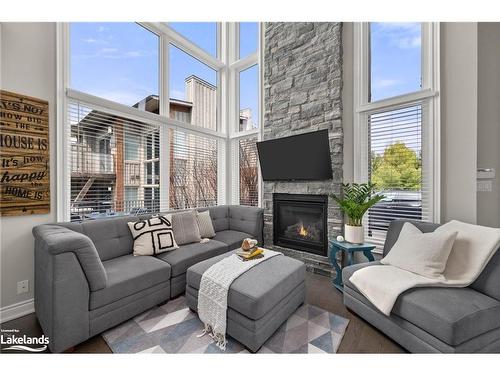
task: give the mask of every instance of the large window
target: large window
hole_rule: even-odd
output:
[[[360,52],[355,55],[355,68],[359,73],[355,78],[355,179],[359,182],[370,181],[376,185],[377,192],[384,194],[386,198],[369,210],[364,220],[366,240],[382,248],[389,223],[396,219],[408,219],[432,221],[439,221],[439,181],[435,176],[439,166],[437,138],[439,127],[436,96],[439,86],[436,76],[438,69],[438,56],[433,55],[438,41],[438,26],[433,24],[407,23],[364,23],[355,25],[355,42]]]
[[[370,101],[374,101],[405,94],[417,91],[421,89],[422,81],[421,79],[422,75],[421,63],[422,59],[422,23],[370,23]]]
[[[215,131],[217,127],[217,72],[175,46],[171,45],[169,53],[170,61],[169,65],[170,69],[169,79],[170,93],[170,109],[172,117],[185,122]],[[189,112],[189,116],[184,115]]]
[[[70,88],[129,106],[134,106],[142,110],[155,111],[144,105],[152,97],[158,97],[159,91],[159,37],[154,33],[135,23],[71,23],[70,28]]]
[[[259,178],[255,143],[260,137],[260,73],[257,52],[258,44],[258,23],[221,27],[216,23],[74,23],[64,26],[70,48],[65,48],[70,76],[62,88],[66,93],[63,105],[66,121],[58,125],[59,140],[64,142],[63,171],[58,175],[61,190],[59,220],[89,220],[117,215],[156,212],[173,208],[205,207],[220,204],[236,204],[259,205]],[[240,49],[241,54],[226,61],[219,58],[222,38],[235,42],[233,50]]]
[[[171,157],[170,160],[171,165],[170,176],[170,208],[180,209],[192,207],[204,207],[217,205],[217,140],[179,131],[173,130],[169,134],[170,140]]]
[[[257,64],[244,70],[239,73],[239,113],[240,117],[239,124],[239,131],[245,131],[258,129],[259,125],[259,113],[258,109],[259,89],[259,70]]]
[[[258,41],[259,33],[259,24],[256,22],[243,22],[239,24],[239,55],[240,59],[244,58],[253,53],[257,51],[259,43]]]
[[[182,35],[215,57],[217,56],[217,48],[218,44],[217,31],[217,23],[213,22],[172,22],[168,25]]]

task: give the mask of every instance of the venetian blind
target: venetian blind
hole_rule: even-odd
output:
[[[93,219],[126,214],[136,214],[150,212],[158,212],[160,208],[160,165],[159,126],[136,121],[87,106],[77,101],[70,101],[68,105],[68,121],[69,143],[68,147],[70,179],[69,180],[71,221]]]
[[[398,219],[430,220],[432,216],[429,203],[430,191],[429,180],[426,176],[426,161],[422,159],[422,146],[423,136],[422,132],[423,110],[423,104],[415,104],[406,107],[368,115],[368,168],[370,181],[376,184],[377,192],[385,195],[385,199],[380,202],[368,211],[364,218],[365,236],[366,241],[375,244],[380,248],[384,245],[387,230],[391,220]]]
[[[257,140],[257,137],[248,138],[238,140],[239,152],[239,202],[241,205],[256,206],[258,205],[258,160],[256,144]]]
[[[211,138],[185,132],[178,130],[169,130],[170,154],[170,208],[177,209],[213,206],[217,204],[217,140]]]

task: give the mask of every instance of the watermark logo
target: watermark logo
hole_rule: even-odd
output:
[[[36,353],[37,352],[44,352],[47,348],[48,343],[49,345],[49,338],[42,334],[42,336],[38,337],[33,337],[25,335],[15,335],[19,334],[19,330],[15,329],[2,329],[0,333],[0,343],[2,346],[1,350],[5,352],[10,351],[23,351]]]

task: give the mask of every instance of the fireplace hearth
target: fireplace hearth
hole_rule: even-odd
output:
[[[273,240],[275,245],[303,251],[324,256],[327,256],[327,209],[328,199],[326,195],[290,194],[275,193],[273,196]]]

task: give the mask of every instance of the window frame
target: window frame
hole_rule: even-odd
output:
[[[353,128],[354,182],[361,183],[367,182],[369,177],[368,121],[370,115],[415,104],[421,103],[422,111],[426,113],[426,118],[422,120],[422,154],[424,159],[428,161],[423,170],[423,179],[428,179],[429,193],[429,208],[432,221],[440,223],[440,197],[441,185],[440,166],[441,162],[440,157],[440,55],[439,51],[440,31],[440,23],[422,23],[422,86],[421,90],[375,101],[369,102],[370,76],[370,24],[366,22],[354,23],[353,94]]]
[[[218,204],[237,204],[231,188],[231,181],[238,180],[234,174],[233,162],[230,158],[232,138],[256,136],[262,140],[262,126],[249,132],[235,133],[234,128],[236,115],[239,122],[239,98],[235,101],[235,95],[240,94],[235,77],[239,76],[239,71],[257,64],[259,71],[259,123],[263,124],[262,101],[262,55],[263,45],[262,30],[263,24],[259,22],[259,36],[258,51],[240,60],[236,57],[239,50],[238,24],[230,22],[217,22],[217,58],[164,23],[158,22],[136,22],[141,26],[159,36],[159,93],[160,103],[159,114],[150,113],[70,88],[70,23],[57,23],[57,141],[58,145],[57,150],[57,221],[68,221],[70,216],[70,172],[68,167],[70,155],[68,151],[67,108],[69,101],[77,101],[102,111],[134,120],[160,125],[160,160],[168,160],[170,153],[168,138],[168,132],[172,129],[203,136],[217,140],[218,152],[218,183],[217,200]],[[215,131],[170,118],[169,71],[169,49],[170,43],[217,72],[217,127]],[[168,210],[169,204],[170,162],[160,163],[160,210]],[[259,172],[259,207],[261,203],[262,187],[261,178]]]

